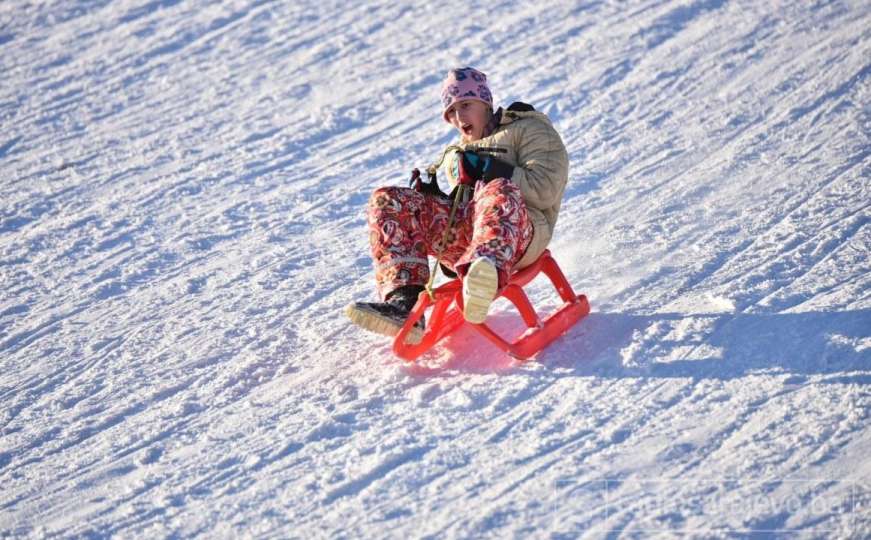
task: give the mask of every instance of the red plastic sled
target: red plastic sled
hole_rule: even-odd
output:
[[[495,333],[486,323],[470,325],[499,348],[515,358],[526,360],[542,350],[590,312],[589,303],[585,295],[576,295],[550,253],[547,249],[533,264],[514,273],[508,285],[498,295],[507,299],[515,305],[528,328],[511,344]],[[394,339],[393,350],[396,355],[407,361],[413,361],[442,339],[456,330],[466,322],[462,314],[462,281],[458,278],[436,288],[433,300],[426,291],[421,292],[417,302],[405,324]],[[556,311],[543,320],[539,318],[522,287],[534,279],[540,272],[544,272],[551,281],[565,303]],[[431,305],[433,308],[422,341],[416,344],[405,343],[405,336]]]

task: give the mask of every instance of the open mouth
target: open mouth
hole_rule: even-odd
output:
[[[473,126],[472,124],[463,124],[461,127],[462,132],[466,135],[470,135],[472,134]]]

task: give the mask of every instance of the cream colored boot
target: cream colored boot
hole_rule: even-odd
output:
[[[463,279],[463,297],[464,309],[463,314],[466,321],[476,324],[483,323],[487,316],[489,308],[495,297],[498,287],[498,271],[490,259],[482,257],[472,262],[466,275]]]

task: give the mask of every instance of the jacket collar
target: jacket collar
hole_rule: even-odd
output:
[[[488,137],[502,124],[503,112],[502,106],[496,111],[493,115],[488,123],[485,127],[482,138]]]

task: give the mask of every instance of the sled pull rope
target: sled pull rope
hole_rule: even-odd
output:
[[[453,222],[455,217],[456,211],[459,205],[459,201],[462,200],[469,186],[463,184],[459,184],[454,198],[449,216],[448,222],[443,234],[442,239],[435,262],[425,289],[431,300],[435,301],[435,298],[433,286],[436,274],[440,265],[442,255],[450,232],[453,226]]]
[[[450,231],[453,226],[454,219],[460,200],[464,200],[466,194],[470,186],[459,183],[455,194],[447,226],[444,232],[440,248],[433,269],[430,273],[430,278],[425,288],[431,299],[435,300],[433,285],[438,268],[440,267],[441,257]],[[488,152],[507,152],[506,149],[491,147],[470,147],[466,148],[453,144],[445,148],[438,160],[426,169],[431,180],[433,180],[438,170],[443,164],[448,153],[452,151],[461,152],[474,149],[475,151]]]
[[[438,169],[442,166],[447,155],[451,151],[456,151],[461,152],[465,150],[457,145],[450,145],[444,149],[439,159],[434,163],[428,166],[426,170],[431,177],[436,174]]]

